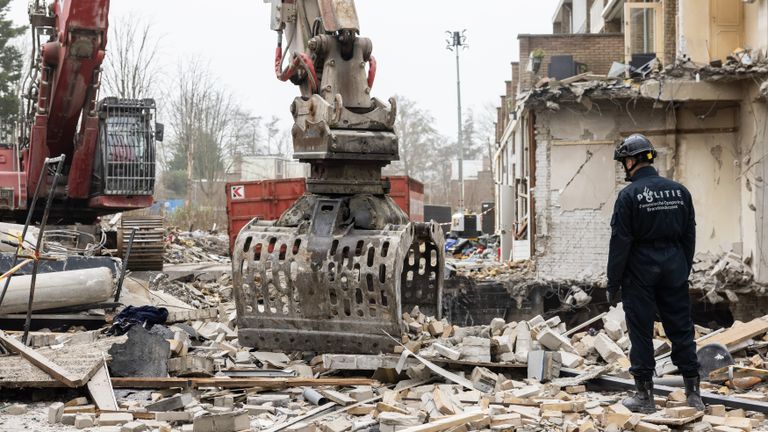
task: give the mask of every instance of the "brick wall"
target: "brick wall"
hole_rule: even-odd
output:
[[[552,159],[551,154],[553,130],[563,129],[555,124],[563,121],[562,113],[541,112],[536,117],[536,161],[536,186],[534,190],[536,234],[534,241],[537,272],[540,278],[547,279],[595,280],[604,274],[607,263],[609,242],[611,233],[610,222],[613,206],[613,197],[600,208],[586,208],[567,211],[561,208],[560,190],[552,188]],[[616,138],[621,131],[635,126],[623,110],[603,104],[600,110],[596,110],[591,113],[574,113],[583,116],[584,127],[594,127],[597,118],[612,118],[614,127],[609,124],[604,125],[604,130],[592,129],[596,134],[593,139],[600,140]],[[614,177],[616,193],[624,186],[624,174],[617,164],[612,164],[615,170]],[[646,120],[642,114],[635,114],[641,124],[645,125]],[[574,131],[575,139],[580,132]]]
[[[663,4],[664,10],[664,22],[665,52],[664,57],[662,60],[665,65],[673,64],[676,58],[677,21],[678,1],[676,0],[664,0]]]
[[[500,104],[497,108],[496,135],[496,144],[500,143],[503,134],[509,122],[509,114],[514,111],[519,83],[519,62],[511,62],[511,80],[505,80],[505,96],[501,96]]]
[[[512,69],[512,73],[511,78],[514,96],[516,97],[520,80],[520,62],[511,62]]]
[[[537,143],[536,152],[536,187],[534,191],[536,208],[536,227],[535,252],[538,276],[544,279],[594,279],[605,271],[610,233],[610,221],[600,209],[582,209],[571,211],[560,211],[560,191],[551,189],[551,171],[550,144],[546,116],[539,116],[537,121],[536,136]]]
[[[478,177],[473,179],[464,178],[464,208],[473,212],[480,213],[482,202],[494,202],[494,181],[493,176],[490,170],[478,171]],[[458,180],[450,180],[450,205],[455,209],[459,209],[460,184]]]
[[[623,62],[624,56],[624,35],[620,33],[603,33],[599,34],[576,34],[536,35],[524,34],[518,36],[520,47],[520,76],[521,90],[530,89],[540,77],[548,77],[548,66],[552,55],[573,55],[574,61],[586,64],[589,71],[598,74],[606,75],[610,69],[612,62],[616,61]],[[541,68],[538,74],[539,78],[535,78],[527,70],[530,52],[537,48],[542,49],[545,53]]]
[[[500,143],[503,133],[504,129],[503,128],[503,121],[502,108],[500,105],[496,110],[497,119],[495,123],[495,141],[497,144]]]

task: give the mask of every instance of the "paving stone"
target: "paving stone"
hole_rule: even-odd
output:
[[[22,415],[27,413],[28,409],[27,410],[27,405],[23,404],[13,404],[3,409],[2,413],[8,415]]]
[[[82,414],[78,414],[75,418],[74,426],[78,429],[90,428],[94,426],[94,418],[90,415]]]
[[[64,402],[55,402],[49,406],[48,411],[48,420],[49,424],[55,424],[60,422],[63,414],[64,406]]]
[[[119,413],[104,413],[100,414],[98,422],[100,426],[108,426],[121,425],[133,421],[133,415],[130,413],[125,413],[121,412]]]
[[[144,432],[149,430],[149,426],[142,422],[137,421],[133,421],[125,424],[121,426],[121,432]]]

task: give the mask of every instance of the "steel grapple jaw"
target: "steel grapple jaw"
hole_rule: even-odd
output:
[[[294,227],[280,226],[281,222],[253,222],[244,228],[238,237],[233,258],[233,274],[238,316],[239,340],[242,345],[264,350],[330,352],[341,353],[369,353],[390,352],[395,344],[385,333],[398,337],[403,329],[401,318],[403,312],[418,304],[425,313],[440,316],[444,262],[443,234],[437,223],[420,223],[386,224],[378,229],[364,229],[354,226],[354,197],[332,199],[309,195],[301,199],[294,207],[312,208],[312,219]],[[367,196],[365,201],[373,205],[366,210],[373,216],[395,205],[389,197]]]

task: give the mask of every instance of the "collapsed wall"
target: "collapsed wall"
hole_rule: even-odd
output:
[[[692,297],[707,310],[722,310],[725,304],[735,319],[747,319],[760,315],[759,306],[768,304],[764,299],[768,273],[768,260],[763,252],[768,236],[765,229],[766,197],[764,180],[768,172],[764,159],[768,149],[768,108],[765,103],[768,86],[748,77],[734,76],[733,71],[709,67],[700,73],[707,79],[700,81],[687,71],[671,69],[631,83],[603,77],[589,76],[563,83],[543,80],[533,89],[519,98],[519,122],[524,143],[515,147],[531,152],[532,200],[531,258],[536,262],[535,279],[552,281],[575,280],[585,284],[603,283],[608,254],[611,216],[616,195],[625,185],[623,169],[612,159],[614,146],[631,133],[643,133],[649,137],[660,153],[655,165],[660,174],[683,183],[692,192],[697,216],[697,256],[692,278]]]

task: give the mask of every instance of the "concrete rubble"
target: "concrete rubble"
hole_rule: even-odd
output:
[[[220,266],[229,259],[217,248],[217,236],[198,234],[172,240],[199,250],[191,254],[192,266],[168,264],[165,276],[145,275],[150,292],[169,300],[167,321],[147,329],[135,325],[123,336],[107,336],[106,331],[117,310],[107,313],[105,328],[87,331],[74,325],[62,331],[32,331],[28,348],[8,342],[19,334],[5,331],[0,340],[9,353],[0,357],[0,382],[4,402],[0,406],[0,429],[127,431],[319,431],[323,432],[380,431],[620,431],[733,431],[768,430],[768,366],[765,361],[768,350],[768,316],[717,330],[696,326],[700,347],[714,341],[728,348],[735,362],[712,371],[701,388],[710,398],[706,414],[686,408],[681,388],[675,388],[675,371],[669,360],[670,345],[661,325],[654,332],[661,379],[656,400],[659,411],[650,417],[629,413],[619,404],[629,388],[629,342],[622,308],[612,308],[573,325],[554,313],[513,320],[497,317],[482,325],[464,326],[423,314],[418,307],[403,313],[404,330],[393,353],[343,355],[335,353],[263,352],[240,346],[228,272]],[[728,287],[743,273],[736,256],[697,257],[698,273],[716,279],[721,276]],[[460,263],[458,272],[476,279],[515,280],[529,265],[521,263],[477,269]],[[219,256],[214,262],[193,262],[205,256]],[[38,374],[14,368],[28,363]],[[75,385],[65,385],[62,375]]]
[[[509,294],[518,308],[538,290],[545,296],[557,295],[560,301],[559,312],[573,312],[602,299],[607,280],[604,273],[566,280],[562,279],[548,280],[540,279],[537,274],[534,261],[524,261],[505,263],[489,260],[477,259],[452,262],[456,277],[472,280],[479,284],[491,282],[501,284]],[[709,253],[696,253],[690,279],[690,287],[694,301],[704,305],[724,305],[723,311],[730,309],[735,318],[745,320],[761,315],[761,308],[768,297],[768,285],[756,281],[749,264],[752,258],[738,254],[738,247],[733,250],[716,255]],[[615,329],[606,329],[610,337],[617,343],[620,339]],[[752,306],[745,304],[753,301],[758,302]]]

